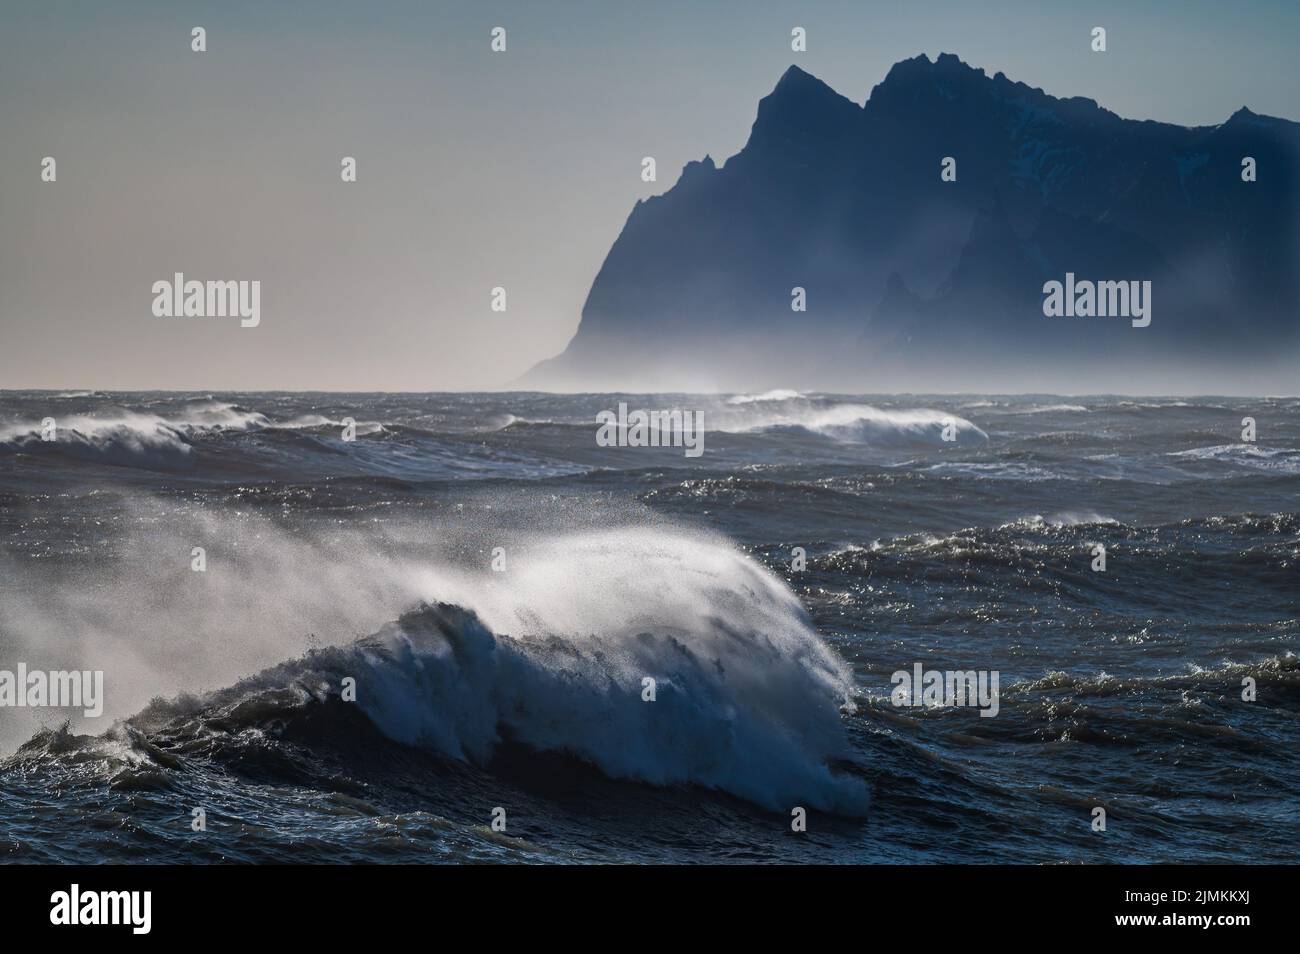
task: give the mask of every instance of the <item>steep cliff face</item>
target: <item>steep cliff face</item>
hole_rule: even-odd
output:
[[[762,101],[747,145],[719,169],[710,158],[688,164],[672,190],[636,205],[595,279],[577,333],[563,355],[537,366],[523,381],[524,386],[615,389],[741,388],[784,385],[845,389],[935,387],[916,375],[957,375],[963,387],[996,388],[1016,364],[1080,373],[1085,381],[1123,364],[1232,361],[1294,347],[1300,334],[1299,124],[1240,111],[1221,126],[1194,128],[1122,119],[1084,98],[1061,99],[942,54],[934,63],[922,56],[896,64],[861,107],[794,66]],[[1156,311],[1151,325],[1136,332],[1126,322],[1045,319],[1042,284],[1069,272],[1091,280],[1151,280]],[[1258,181],[1242,182],[1241,162],[1248,155],[1257,164]],[[791,311],[792,288],[805,289],[807,311]],[[944,156],[956,161],[956,181],[940,179]]]

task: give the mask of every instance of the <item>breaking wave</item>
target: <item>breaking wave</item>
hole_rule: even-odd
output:
[[[332,704],[335,714],[343,678],[355,678],[359,709],[391,740],[485,767],[503,741],[580,759],[610,777],[666,786],[695,785],[720,790],[777,811],[801,804],[846,814],[864,814],[868,795],[863,779],[835,767],[850,753],[840,711],[851,711],[852,678],[848,667],[819,639],[797,597],[775,576],[721,540],[664,529],[590,531],[553,537],[510,550],[510,571],[500,574],[413,564],[393,568],[402,589],[430,597],[372,635],[349,644],[318,649],[212,693],[154,702],[126,723],[135,731],[163,733],[178,720],[201,719],[226,731],[273,735],[289,721]]]
[[[825,404],[798,397],[773,397],[763,395],[723,411],[717,427],[721,430],[740,433],[761,431],[800,430],[841,442],[885,446],[938,445],[953,443],[960,445],[981,445],[987,443],[988,435],[969,420],[943,411],[927,409],[883,409],[863,404]],[[951,424],[955,441],[944,442],[944,431]]]
[[[127,410],[108,410],[101,414],[61,416],[54,418],[57,439],[45,442],[43,423],[12,423],[0,428],[0,452],[55,453],[108,464],[166,470],[191,466],[197,457],[195,445],[202,440],[226,434],[246,433],[266,430],[293,431],[343,427],[345,422],[317,414],[302,415],[286,421],[275,421],[264,414],[221,401],[202,399],[187,403],[167,417]],[[361,421],[355,423],[355,433],[361,437],[385,431],[383,423]]]
[[[44,428],[40,423],[11,425],[0,432],[0,452],[54,453],[116,465],[165,468],[190,466],[194,451],[180,428],[160,418],[136,414],[129,414],[115,418],[70,417],[55,420],[56,440],[46,441],[43,436]]]

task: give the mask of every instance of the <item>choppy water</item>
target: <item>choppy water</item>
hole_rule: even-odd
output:
[[[0,393],[0,668],[103,669],[107,709],[97,720],[65,710],[0,708],[0,828],[8,860],[585,861],[1293,861],[1300,781],[1300,586],[1300,400],[941,397],[539,395],[76,394]],[[705,451],[597,446],[595,415],[624,401],[632,408],[680,407],[704,412]],[[891,674],[919,663],[938,670],[998,670],[1000,711],[893,707]],[[807,808],[808,832],[790,832],[791,807]],[[1257,419],[1258,441],[1240,440],[1244,416]],[[1091,570],[1095,544],[1107,548],[1107,571]],[[1091,830],[1093,807],[1107,809],[1107,831]],[[357,680],[357,703],[340,700],[345,678]],[[506,832],[488,827],[495,807],[506,809]],[[192,547],[205,548],[206,571],[192,571]],[[206,812],[207,832],[191,831],[193,809]],[[1244,677],[1256,681],[1257,700],[1241,700]],[[807,569],[792,571],[794,547],[807,551]],[[656,701],[642,701],[645,677],[656,679]],[[341,439],[344,418],[356,421],[356,440]],[[40,440],[48,416],[59,439]]]

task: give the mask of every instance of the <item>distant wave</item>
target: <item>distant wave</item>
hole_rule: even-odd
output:
[[[178,415],[171,420],[173,424],[188,433],[198,433],[211,430],[228,431],[242,431],[266,428],[271,425],[270,419],[262,413],[245,409],[233,404],[209,399],[192,402],[182,407]]]
[[[286,421],[274,421],[265,414],[229,403],[206,398],[184,403],[165,416],[114,409],[95,415],[55,416],[57,440],[50,442],[42,440],[43,427],[39,422],[10,424],[0,429],[0,452],[55,453],[122,466],[164,469],[190,466],[197,457],[196,444],[206,438],[223,434],[273,430],[297,431],[323,428],[342,429],[345,422],[316,414],[301,415]],[[356,434],[361,437],[385,431],[382,422],[356,422]]]
[[[341,430],[346,426],[342,419],[335,419],[317,414],[308,414],[296,417],[288,421],[270,423],[266,426],[276,429],[293,430],[308,430],[326,427]],[[355,434],[359,437],[383,432],[387,429],[382,422],[374,421],[355,421]]]
[[[931,551],[930,558],[941,559],[946,556],[965,559],[977,548],[1010,560],[1017,549],[1034,550],[1058,543],[1074,548],[1095,533],[1164,537],[1166,547],[1182,546],[1177,541],[1179,531],[1190,531],[1193,537],[1213,533],[1237,538],[1236,553],[1243,554],[1258,545],[1260,537],[1291,536],[1300,530],[1300,513],[1246,513],[1185,519],[1174,523],[1133,525],[1090,511],[1065,511],[1048,516],[1032,514],[995,526],[964,527],[948,533],[927,532],[911,533],[873,541],[869,546],[853,544],[835,549],[828,554],[829,559],[875,554]],[[1020,542],[1025,534],[1043,537],[1042,541]]]
[[[192,439],[206,433],[260,429],[271,424],[264,415],[216,401],[201,401],[183,407],[171,418],[120,410],[112,416],[54,416],[56,441],[44,441],[41,422],[11,424],[0,429],[0,452],[55,453],[122,466],[168,469],[192,465],[195,455]]]
[[[785,429],[798,429],[837,441],[881,446],[940,445],[947,443],[967,445],[988,443],[988,434],[967,419],[943,411],[924,409],[888,410],[861,404],[821,404],[804,399],[774,398],[769,400],[753,401],[724,413],[716,427],[724,431],[739,433]],[[943,441],[944,428],[950,424],[953,428],[954,442]]]
[[[1145,410],[1179,409],[1184,410],[1224,410],[1226,405],[1175,400],[1157,401],[1118,401],[1112,407],[1119,408]]]
[[[983,462],[953,461],[937,463],[923,468],[925,472],[941,476],[960,476],[978,479],[1035,482],[1068,479],[1065,475],[1039,466],[1020,461],[997,461]]]
[[[1005,567],[1015,565],[1026,555],[1043,554],[1062,543],[1074,547],[1080,537],[1078,531],[1093,527],[1120,527],[1119,522],[1106,518],[1091,520],[1081,515],[1063,514],[1050,519],[1036,515],[993,527],[967,527],[948,533],[927,532],[911,533],[874,541],[868,546],[853,544],[832,551],[828,557],[831,561],[860,560],[876,556],[923,558],[938,575],[926,578],[934,582],[942,578],[945,565],[955,566],[963,573],[973,562]],[[1044,539],[1027,541],[1021,538],[1028,535]]]
[[[1105,696],[1139,691],[1148,686],[1163,686],[1168,688],[1219,692],[1226,686],[1239,690],[1243,676],[1249,676],[1262,686],[1293,688],[1300,684],[1300,659],[1289,653],[1250,663],[1226,662],[1214,667],[1190,666],[1188,672],[1146,677],[1119,678],[1103,671],[1091,674],[1074,674],[1061,671],[1049,672],[1043,676],[1014,683],[1006,688],[1011,696],[1031,692],[1065,691],[1082,696]]]
[[[865,404],[828,402],[822,399],[809,398],[794,390],[774,390],[762,394],[734,396],[715,406],[701,408],[706,430],[732,434],[771,433],[798,431],[839,442],[887,447],[893,446],[980,445],[988,442],[987,433],[967,419],[944,411],[925,409],[882,409]],[[499,430],[551,427],[575,429],[593,428],[589,423],[528,419],[507,414]],[[952,424],[954,441],[943,441],[944,428]]]
[[[491,419],[485,426],[484,430],[501,431],[508,431],[514,429],[524,430],[532,428],[540,429],[549,428],[590,429],[595,426],[585,421],[565,421],[549,418],[528,418],[509,413],[505,413]]]
[[[194,458],[193,449],[177,426],[156,417],[130,414],[111,419],[83,417],[56,418],[56,440],[48,442],[42,439],[42,428],[39,423],[11,425],[0,432],[0,452],[52,453],[123,466],[169,468],[189,466]]]
[[[746,394],[736,395],[730,398],[727,403],[733,405],[740,405],[763,402],[786,401],[803,397],[801,392],[788,389],[776,389],[758,394]]]
[[[1002,525],[999,529],[1030,529],[1076,527],[1098,525],[1118,525],[1115,519],[1092,512],[1078,512],[1066,511],[1048,517],[1038,514],[1020,518],[1010,523]]]
[[[1018,413],[1030,414],[1049,413],[1089,413],[1090,409],[1082,405],[1072,404],[1051,404],[1053,405],[1031,406],[1018,411]]]
[[[1177,452],[1171,452],[1168,456],[1182,459],[1220,462],[1258,470],[1275,471],[1288,474],[1300,473],[1300,451],[1283,448],[1266,448],[1251,444],[1240,443],[1201,447]]]

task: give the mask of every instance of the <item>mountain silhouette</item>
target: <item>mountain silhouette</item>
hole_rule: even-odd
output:
[[[1088,98],[1060,98],[942,54],[933,62],[923,55],[897,63],[861,107],[793,65],[761,102],[746,146],[719,168],[710,157],[688,164],[671,190],[636,204],[595,278],[574,337],[562,355],[539,364],[522,379],[523,386],[594,390],[744,389],[779,385],[841,390],[1129,390],[1205,386],[1203,374],[1274,371],[1292,381],[1300,329],[1300,210],[1297,187],[1300,124],[1240,110],[1219,126],[1190,127],[1121,118]],[[1089,281],[1151,281],[1152,322],[1139,330],[1124,319],[1044,317],[1044,282],[1064,280],[1067,272]],[[791,310],[794,288],[804,288],[806,311]],[[945,156],[955,161],[955,182],[940,178]],[[1243,182],[1244,158],[1254,159],[1257,179]]]

